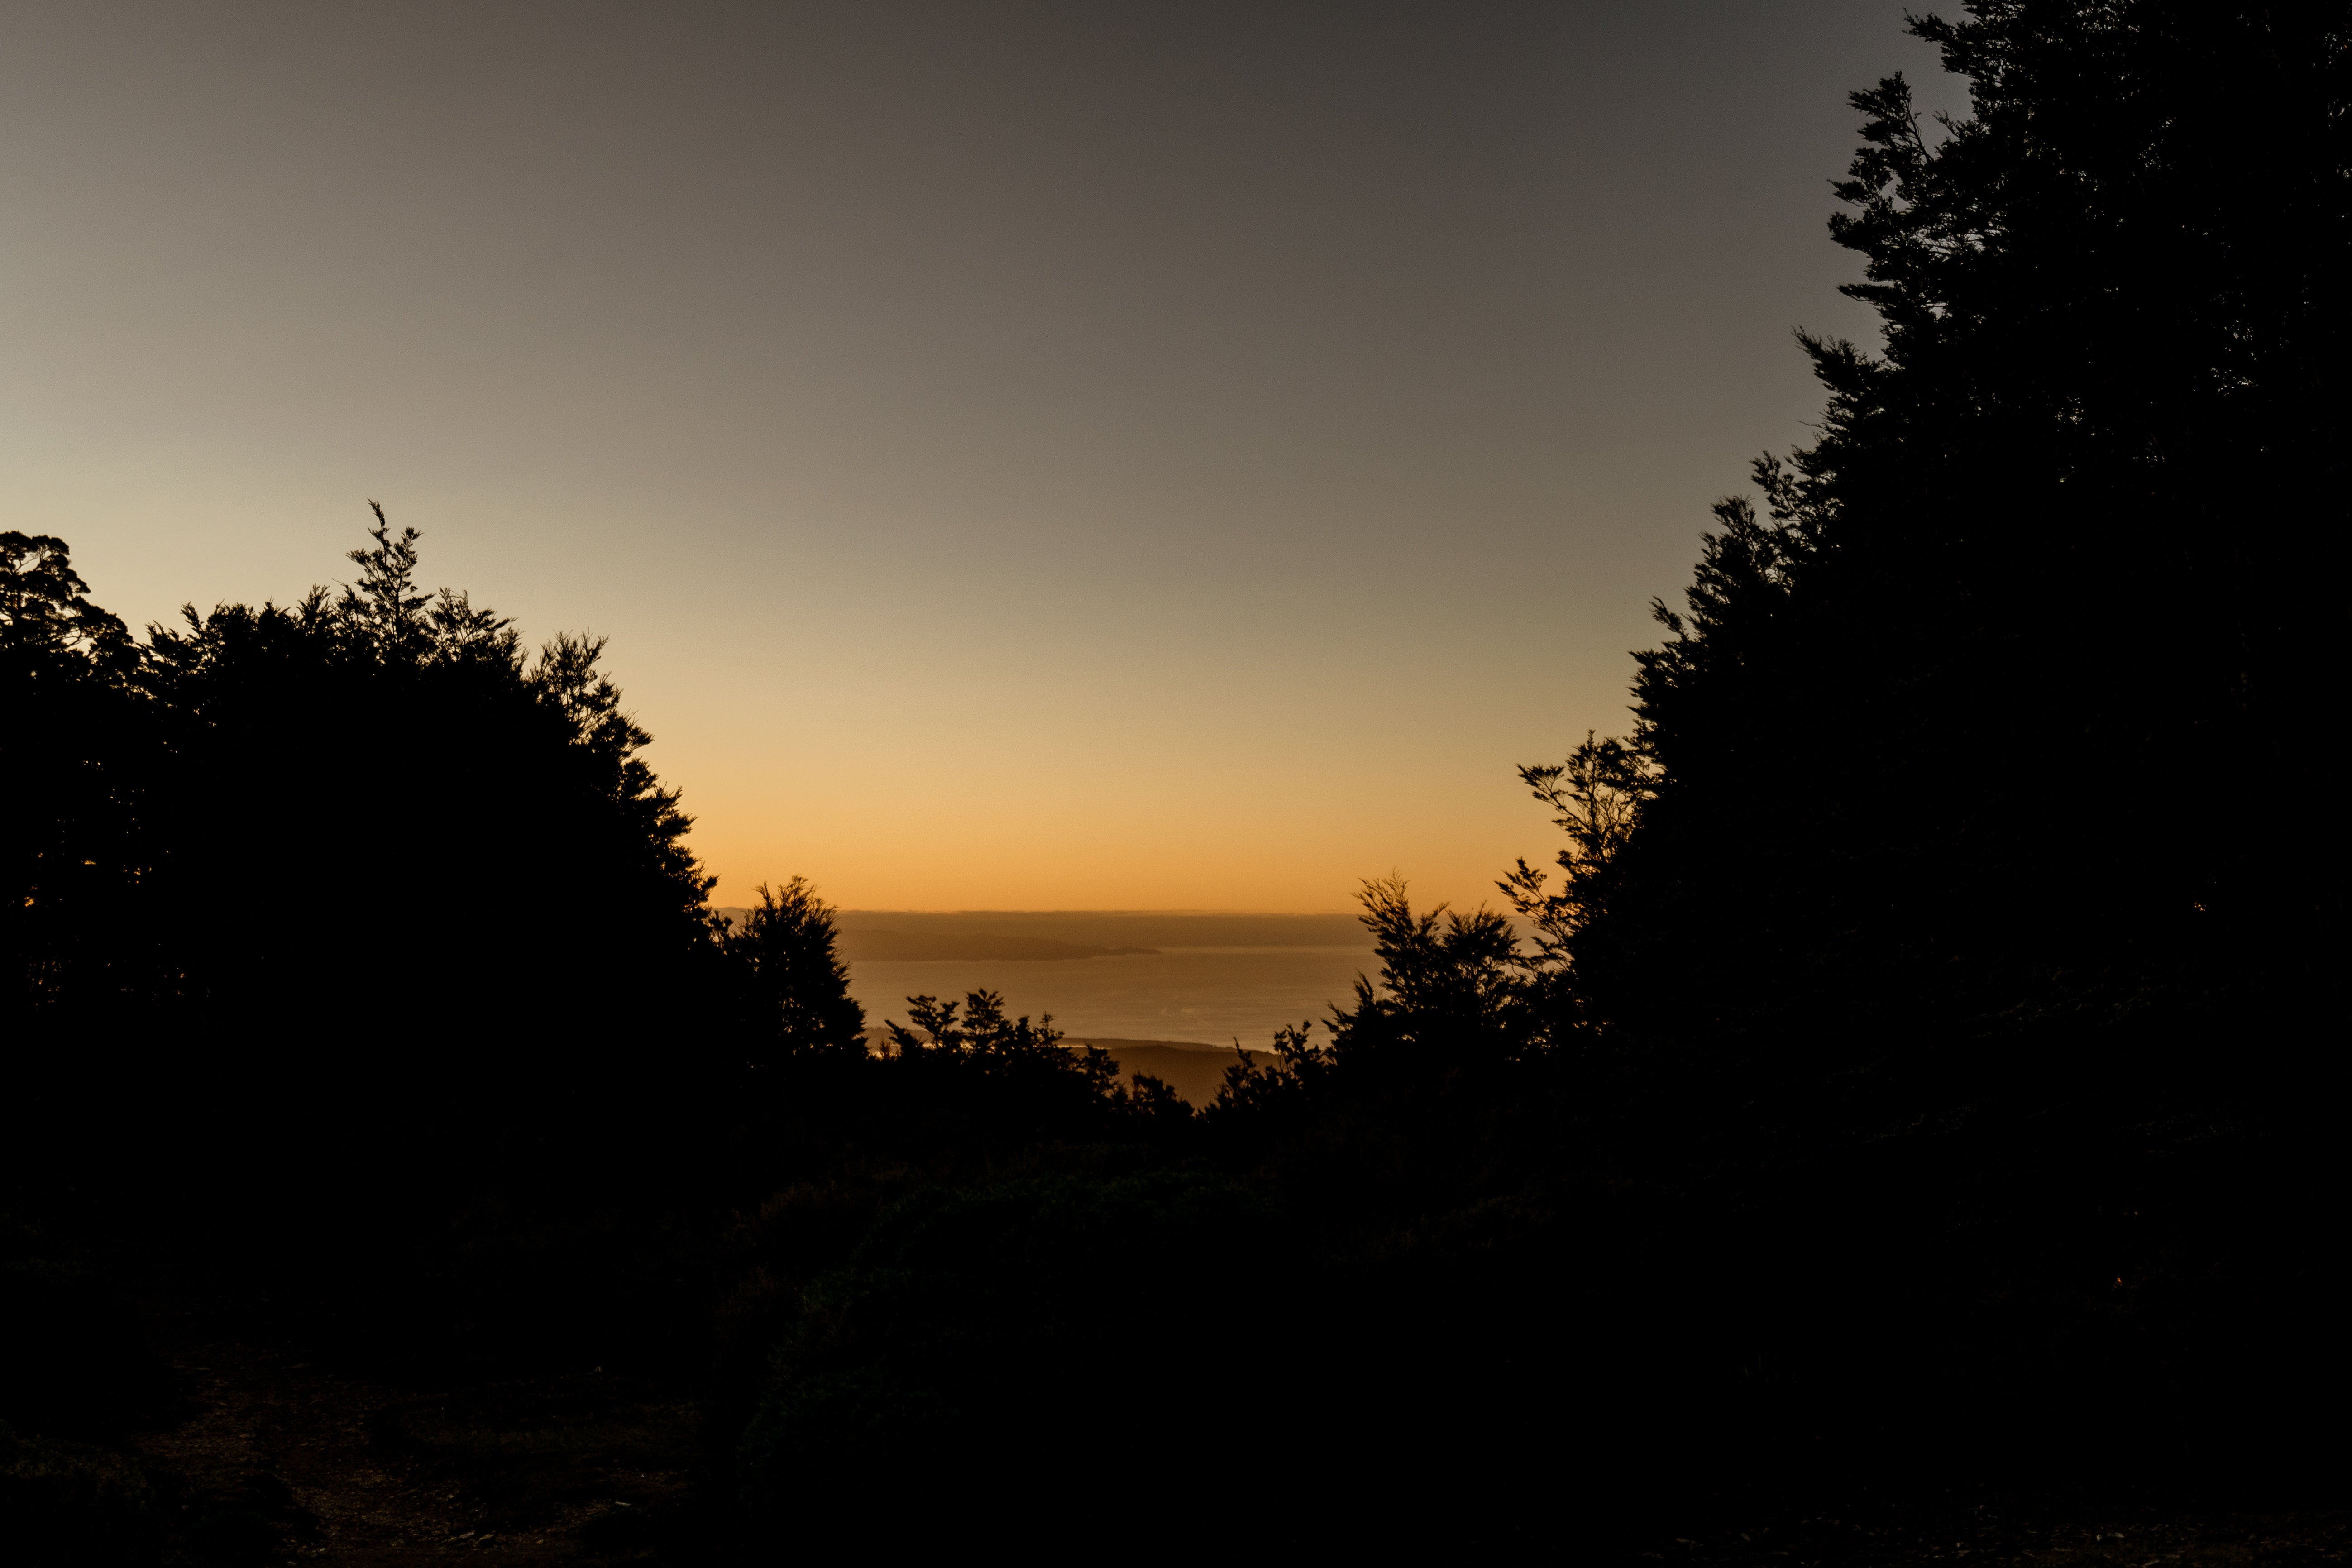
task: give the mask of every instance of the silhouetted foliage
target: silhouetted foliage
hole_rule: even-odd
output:
[[[864,1010],[849,994],[847,965],[837,954],[833,911],[804,879],[796,876],[776,891],[761,883],[743,921],[721,933],[721,948],[745,970],[757,1009],[752,1048],[758,1058],[822,1052],[864,1057],[866,1051]]]
[[[908,998],[912,1029],[893,1020],[885,1025],[891,1045],[888,1071],[916,1094],[990,1110],[992,1116],[1073,1137],[1100,1135],[1122,1122],[1164,1126],[1190,1120],[1191,1109],[1162,1081],[1140,1073],[1123,1084],[1110,1054],[1090,1044],[1071,1050],[1047,1014],[1033,1025],[1027,1016],[1007,1017],[1001,994],[982,988],[958,1001],[919,995]]]
[[[2330,622],[2281,590],[2339,560],[2344,454],[2326,371],[2346,347],[2336,277],[2345,258],[2342,8],[1993,4],[1916,26],[1972,84],[1968,121],[1923,128],[1899,77],[1853,99],[1866,123],[1833,235],[1864,258],[1866,280],[1846,290],[1879,312],[1884,350],[1804,339],[1830,400],[1815,446],[1757,466],[1759,502],[1724,500],[1685,610],[1658,609],[1669,639],[1642,657],[1636,691],[1639,822],[1612,876],[1580,881],[1570,921],[1579,994],[1619,1028],[1785,1059],[1798,1036],[1822,1070],[1842,1071],[1948,1038],[2185,1007],[2236,1017],[2284,993],[2306,994],[2324,960],[2313,939],[2340,918],[2342,837],[2319,792]],[[2188,826],[2189,759],[2262,753],[2263,805]]]
[[[134,974],[136,936],[121,930],[121,914],[135,891],[137,763],[148,742],[145,713],[129,685],[138,655],[120,620],[90,604],[63,541],[13,532],[0,533],[0,678],[6,694],[5,721],[0,724],[0,820],[5,820],[9,889],[0,902],[0,961],[6,963],[3,1021],[17,1022],[75,994],[99,994],[142,983]]]
[[[1927,1479],[1987,1464],[2048,1479],[2328,1474],[2340,1446],[2309,1438],[2286,1389],[2346,1386],[2346,1356],[2323,1324],[2352,1309],[2344,1268],[2312,1249],[2352,1217],[2324,1107],[2341,1103],[2339,947],[2344,858],[2323,755],[2336,616],[2283,590],[2340,560],[2344,448],[2326,367],[2343,353],[2346,253],[2346,9],[1991,4],[1915,26],[1973,86],[1967,121],[1923,128],[1899,79],[1854,98],[1866,124],[1834,235],[1861,254],[1884,348],[1802,339],[1830,398],[1818,443],[1755,466],[1758,497],[1721,501],[1683,608],[1657,607],[1666,641],[1638,657],[1633,730],[1521,775],[1567,835],[1555,874],[1522,863],[1503,881],[1530,947],[1370,891],[1385,969],[1317,1044],[1286,1032],[1273,1071],[1236,1067],[1209,1123],[1332,1227],[1452,1268],[1446,1226],[1507,1211],[1560,1260],[1550,1287],[1590,1334],[1654,1363],[1630,1382],[1584,1377],[1580,1395],[1686,1473],[1766,1488]],[[2206,809],[2192,759],[2261,756],[2260,782]],[[1581,1296],[1570,1257],[1619,1283]]]
[[[2298,1259],[2347,1219],[2341,1170],[2309,1108],[2341,1100],[2339,986],[2344,838],[2324,782],[2336,614],[2286,589],[2340,563],[2345,449],[2328,368],[2344,353],[2347,249],[2346,8],[1988,3],[1914,26],[1972,86],[1966,121],[1923,126],[1899,77],[1853,97],[1864,132],[1832,232],[1866,263],[1851,294],[1879,312],[1883,349],[1803,338],[1830,400],[1814,446],[1756,464],[1757,500],[1724,500],[1683,609],[1656,608],[1667,640],[1638,657],[1634,733],[1524,774],[1570,836],[1559,887],[1523,866],[1505,888],[1538,927],[1560,1026],[1580,1031],[1595,1142],[1618,1172],[1698,1193],[1721,1228],[1691,1254],[1746,1274],[1791,1312],[1757,1310],[1829,1426],[1865,1430],[1945,1400],[1990,1399],[2040,1436],[2009,1447],[2063,1468],[2189,1461],[2209,1478],[2247,1458],[2206,1434],[2294,1426],[2274,1390],[2299,1378],[2340,1387],[2345,1365],[2315,1325],[2352,1307],[2341,1269]],[[2258,756],[2260,783],[2206,810],[2198,759]],[[2261,1371],[2217,1352],[2228,1337],[2269,1344]],[[2326,1465],[2300,1438],[2262,1462]],[[1843,1300],[1867,1326],[1820,1337]],[[1938,1444],[1966,1447],[1976,1428],[1950,1422]]]
[[[1377,1108],[1385,1114],[1425,1118],[1461,1100],[1482,1107],[1528,1085],[1528,1071],[1541,1065],[1554,1046],[1552,1017],[1540,1005],[1543,978],[1507,919],[1493,911],[1413,910],[1403,881],[1394,877],[1366,881],[1360,896],[1380,967],[1379,980],[1358,976],[1352,1007],[1337,1007],[1327,1023],[1328,1042],[1315,1043],[1312,1020],[1277,1033],[1270,1063],[1258,1064],[1240,1051],[1210,1112],[1212,1121],[1239,1130],[1254,1120],[1291,1121],[1315,1105]]]
[[[16,816],[85,842],[79,858],[49,848],[23,870],[16,1006],[67,1033],[87,1022],[179,1037],[215,1072],[281,1068],[272,1052],[306,1046],[331,1024],[338,1043],[333,1067],[399,1094],[487,1046],[501,1067],[530,1055],[541,1072],[583,1042],[647,1026],[677,1004],[684,973],[713,959],[698,912],[708,883],[681,843],[688,821],[638,754],[647,741],[597,667],[602,641],[559,636],[530,658],[509,623],[447,589],[429,595],[415,584],[415,531],[392,534],[380,511],[355,584],[333,596],[316,589],[293,607],[222,605],[135,645],[84,601],[54,541],[28,544],[37,569],[11,576],[10,639],[46,695],[49,732],[11,735],[49,775]],[[583,945],[625,950],[630,962],[583,974]]]

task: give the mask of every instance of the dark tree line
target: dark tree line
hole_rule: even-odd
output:
[[[416,584],[415,535],[378,521],[352,586],[284,608],[226,606],[138,639],[93,605],[58,540],[0,535],[10,894],[3,908],[21,1206],[213,1281],[219,1300],[365,1363],[420,1379],[628,1360],[692,1383],[709,1439],[698,1553],[1124,1505],[1039,1456],[1250,1451],[1274,1476],[1219,1506],[1554,1542],[1566,1509],[1588,1541],[1723,1509],[1977,1485],[2309,1500],[2346,1474],[2341,1438],[2308,1418],[2345,1397],[2343,840],[2329,784],[2341,560],[2352,16],[2344,6],[1991,0],[1913,26],[1971,86],[1966,120],[1924,124],[1899,78],[1854,97],[1864,135],[1832,233],[1859,256],[1882,346],[1802,339],[1829,399],[1818,438],[1718,505],[1691,586],[1636,668],[1633,730],[1523,774],[1565,835],[1555,862],[1504,879],[1514,914],[1415,910],[1397,882],[1365,889],[1380,973],[1197,1111],[982,994],[910,1005],[870,1040],[818,895],[795,878],[727,927],[591,640],[561,637],[529,654],[506,621]],[[226,1171],[261,1194],[307,1183],[309,1208],[224,1219],[203,1208]],[[0,1418],[47,1432],[69,1403],[37,1378],[0,1388]]]
[[[14,710],[7,737],[22,898],[10,908],[11,1008],[33,1026],[168,1033],[225,1070],[328,1032],[358,1058],[394,1042],[430,1059],[521,1029],[554,1034],[593,1015],[648,1024],[704,943],[704,879],[681,842],[690,822],[637,753],[647,740],[597,668],[602,642],[561,636],[530,656],[509,623],[451,592],[418,588],[415,530],[394,534],[380,515],[353,585],[285,606],[223,605],[135,641],[85,597],[58,540],[5,535],[11,683],[30,699]],[[627,953],[627,963],[598,968],[598,946]]]
[[[1633,731],[1522,772],[1566,835],[1554,867],[1520,866],[1502,885],[1532,940],[1485,914],[1414,913],[1393,886],[1367,890],[1384,972],[1321,1037],[1286,1036],[1271,1073],[1238,1067],[1210,1125],[1363,1254],[1391,1307],[1357,1310],[1375,1342],[1431,1344],[1424,1415],[1491,1438],[1457,1445],[1507,1472],[1528,1411],[1555,1397],[1591,1423],[1550,1449],[1598,1475],[1771,1493],[2032,1477],[2038,1485],[2293,1486],[2342,1474],[2343,1445],[2308,1415],[2346,1391],[2342,1049],[2343,835],[2329,785],[2340,623],[2338,576],[2347,493],[2343,429],[2352,13],[2334,5],[1995,4],[1914,26],[1971,85],[1967,120],[1925,123],[1899,77],[1854,97],[1864,135],[1832,233],[1860,256],[1883,346],[1801,338],[1829,398],[1814,445],[1755,465],[1756,492],[1722,500],[1684,606],[1656,606],[1665,640],[1637,657]]]
[[[1641,657],[1632,749],[1581,763],[1639,821],[1605,872],[1580,882],[1568,944],[1582,995],[1622,1030],[1780,1063],[1799,1036],[1828,1071],[1928,1054],[1945,1041],[2105,1022],[2146,1037],[2150,1012],[2226,1019],[2252,1045],[2248,1009],[2309,994],[2341,908],[2342,835],[2326,806],[2336,642],[2331,605],[2297,589],[2340,571],[2346,468],[2338,376],[2346,345],[2346,55],[2340,6],[1984,5],[1967,22],[1916,25],[1972,86],[1974,114],[1958,125],[1923,125],[1899,77],[1855,97],[1865,135],[1832,233],[1864,258],[1866,280],[1846,289],[1879,313],[1884,351],[1803,340],[1830,400],[1814,446],[1757,467],[1758,495],[1723,501],[1685,610],[1658,609],[1668,640]]]

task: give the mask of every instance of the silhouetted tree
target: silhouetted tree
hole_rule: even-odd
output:
[[[2344,349],[2347,140],[2347,8],[2027,2],[1915,24],[1973,88],[1967,121],[1923,127],[1899,79],[1854,98],[1866,123],[1835,236],[1860,253],[1884,347],[1802,339],[1830,397],[1816,444],[1755,466],[1757,495],[1723,500],[1682,607],[1656,606],[1666,640],[1637,657],[1634,731],[1521,773],[1567,836],[1555,870],[1519,864],[1502,886],[1531,929],[1528,952],[1494,918],[1412,914],[1397,888],[1367,889],[1382,968],[1316,1042],[1286,1030],[1271,1069],[1237,1064],[1208,1122],[1430,1323],[1510,1340],[1503,1363],[1535,1364],[1544,1344],[1427,1294],[1451,1270],[1575,1308],[1579,1336],[1619,1347],[1639,1374],[1582,1383],[1577,1396],[1696,1473],[1799,1483],[1781,1454],[1847,1478],[1986,1450],[2045,1475],[2181,1461],[2212,1477],[2238,1458],[2197,1433],[2294,1430],[2276,1390],[2346,1376],[2325,1322],[2352,1300],[2344,1268],[2310,1250],[2345,1223],[2345,1175],[2322,1107],[2342,1102],[2340,990],[2342,844],[2324,761],[2339,612],[2279,592],[2298,569],[2332,580],[2346,490],[2330,365]],[[2189,759],[2262,757],[2259,781],[2215,809],[2189,805]],[[2314,1465],[2306,1446],[2268,1449],[2264,1466]],[[1486,1418],[1522,1426],[1498,1387]]]
[[[2344,1223],[2344,1173],[2315,1106],[2341,1103],[2341,994],[2343,831],[2326,784],[2340,609],[2286,586],[2340,573],[2347,452],[2340,430],[2352,155],[2352,12],[2346,7],[1993,0],[1912,25],[1971,86],[1967,119],[1923,125],[1899,77],[1853,97],[1865,126],[1832,234],[1861,256],[1884,346],[1801,339],[1830,397],[1814,445],[1755,465],[1756,497],[1722,500],[1682,608],[1655,607],[1666,640],[1637,657],[1634,734],[1523,774],[1570,835],[1559,885],[1523,865],[1506,886],[1537,926],[1556,1030],[1601,1067],[1582,1121],[1626,1192],[1675,1193],[1691,1300],[1720,1274],[1791,1309],[1689,1330],[1769,1337],[1796,1363],[1785,1396],[1829,1400],[1823,1429],[1924,1412],[1935,1389],[1993,1390],[2021,1408],[2110,1411],[2103,1452],[2148,1454],[2155,1432],[2214,1474],[2228,1458],[2183,1432],[2286,1428],[2270,1389],[2343,1370],[2315,1325],[2352,1299],[2341,1268],[2285,1262]],[[1870,1327],[1831,1346],[1808,1326],[1840,1302]],[[2220,800],[2194,779],[2215,759],[2247,760]],[[2268,1346],[2260,1372],[2222,1353],[2223,1342]]]
[[[124,919],[137,895],[143,860],[140,804],[152,739],[150,712],[131,685],[140,654],[119,618],[92,605],[63,541],[8,531],[0,535],[0,824],[5,826],[7,885],[0,900],[1,1023],[18,1030],[69,1009],[113,1016],[121,1002],[149,988],[157,978],[142,961],[142,933]]]
[[[1634,737],[1613,754],[1589,744],[1572,766],[1570,891],[1517,889],[1576,970],[1575,997],[1612,1026],[1663,1042],[1711,1039],[1724,1071],[1887,1068],[1963,1037],[2141,1018],[2159,994],[2175,1016],[2247,1014],[2311,992],[2340,910],[2342,833],[2320,787],[2333,616],[2280,590],[2340,559],[2344,454],[2330,371],[2345,346],[2338,275],[2347,257],[2344,8],[2027,2],[1914,24],[1972,84],[1968,120],[1925,128],[1900,77],[1854,97],[1866,126],[1833,235],[1864,258],[1866,279],[1846,290],[1879,312],[1884,350],[1803,339],[1831,399],[1816,445],[1756,467],[1759,499],[1722,501],[1685,609],[1657,608],[1668,640],[1640,657]],[[2262,806],[2183,817],[2188,759],[2260,754]],[[1617,823],[1591,814],[1613,800],[1639,814]],[[1555,806],[1562,774],[1528,774]]]
[[[1092,1044],[1072,1050],[1048,1014],[1033,1024],[1027,1016],[1007,1016],[1001,994],[983,989],[971,992],[961,1002],[921,995],[908,997],[913,1027],[888,1020],[892,1075],[917,1093],[929,1095],[995,1125],[1062,1137],[1095,1137],[1116,1130],[1166,1129],[1190,1122],[1192,1110],[1165,1081],[1140,1072],[1121,1082],[1116,1059]]]
[[[796,876],[776,891],[762,882],[756,889],[757,903],[720,938],[726,953],[744,967],[754,1000],[754,1050],[763,1058],[772,1051],[788,1056],[814,1052],[845,1053],[862,1058],[866,1052],[864,1010],[849,994],[847,967],[837,952],[834,911],[804,879]]]
[[[1063,1032],[1054,1027],[1051,1014],[1032,1024],[1028,1016],[1008,1017],[1000,994],[982,989],[969,993],[961,1003],[922,995],[908,997],[914,1029],[888,1020],[886,1026],[898,1061],[950,1068],[970,1077],[1012,1084],[1065,1086],[1089,1100],[1108,1093],[1117,1083],[1117,1066],[1106,1052],[1088,1045],[1075,1053],[1065,1047]]]
[[[24,660],[12,668],[12,674],[37,678],[46,668],[32,661],[37,658],[56,661],[79,660],[87,669],[119,672],[131,661],[131,641],[121,619],[89,603],[87,584],[71,567],[69,549],[61,539],[0,531],[0,646]]]
[[[683,844],[690,821],[641,755],[648,740],[599,667],[602,640],[559,636],[530,658],[509,623],[454,591],[420,588],[415,530],[394,532],[378,507],[355,581],[337,594],[316,588],[293,605],[220,605],[135,642],[89,600],[58,542],[8,536],[5,644],[12,695],[8,773],[16,891],[5,914],[13,1005],[29,1024],[105,1046],[49,1054],[58,1070],[107,1073],[106,1104],[130,1095],[153,1110],[130,1122],[157,1135],[194,1111],[247,1116],[292,1086],[362,1121],[490,1120],[620,1090],[608,1058],[655,1037],[690,1041],[719,1033],[720,956],[703,922],[708,881]],[[692,1076],[704,1048],[668,1046],[631,1070],[633,1092]]]
[[[1494,1093],[1499,1071],[1539,1058],[1550,1045],[1549,1015],[1534,1006],[1529,963],[1508,920],[1490,910],[1454,913],[1443,905],[1415,912],[1403,880],[1393,877],[1365,881],[1360,898],[1380,965],[1379,978],[1358,976],[1352,1007],[1336,1007],[1327,1024],[1328,1043],[1314,1045],[1311,1022],[1278,1034],[1271,1064],[1255,1065],[1244,1052],[1228,1074],[1217,1105],[1222,1112],[1315,1094],[1349,1098],[1402,1095],[1410,1102],[1462,1091]]]

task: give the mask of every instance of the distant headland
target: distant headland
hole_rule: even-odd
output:
[[[840,954],[849,962],[1000,961],[1072,961],[1103,957],[1155,954],[1167,948],[1369,947],[1364,927],[1355,916],[1344,914],[1245,914],[1184,911],[1076,910],[1054,911],[919,911],[842,910],[836,913]],[[721,907],[715,912],[740,920],[745,911],[740,908]]]

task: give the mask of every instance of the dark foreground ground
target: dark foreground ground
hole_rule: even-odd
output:
[[[669,1563],[766,1556],[730,1538],[709,1468],[694,1390],[594,1370],[461,1387],[403,1387],[344,1373],[284,1345],[189,1342],[168,1354],[180,1395],[173,1409],[122,1442],[155,1506],[173,1515],[172,1556],[194,1563],[403,1564],[457,1559],[515,1564]],[[1606,1546],[1564,1517],[1544,1531],[1558,1559],[1700,1565],[1985,1563],[2154,1568],[2160,1564],[2306,1564],[2352,1561],[2352,1514],[2230,1511],[1954,1497],[1944,1502],[1870,1502],[1796,1518],[1755,1517]],[[1137,1523],[1160,1517],[1171,1535],[1192,1533],[1181,1521],[1218,1509],[1222,1471],[1243,1500],[1250,1488],[1233,1467],[1182,1456],[1112,1456],[1107,1473],[1135,1495]],[[1257,1471],[1274,1456],[1251,1455],[1239,1472]]]
[[[679,1389],[592,1372],[462,1388],[401,1388],[344,1374],[279,1346],[195,1345],[173,1359],[184,1394],[177,1423],[133,1436],[127,1444],[168,1510],[182,1515],[180,1550],[195,1562],[409,1563],[464,1553],[488,1563],[583,1564],[672,1562],[702,1556],[693,1485],[700,1454],[696,1406]]]
[[[2352,1552],[2352,1514],[2168,1513],[2161,1510],[2025,1509],[2011,1512],[1994,1505],[1955,1505],[1948,1511],[1859,1507],[1832,1515],[1821,1515],[1654,1542],[1637,1553],[1641,1559],[1695,1564],[1902,1564],[1954,1563],[2149,1568],[2161,1564],[2298,1564],[2344,1562]]]

